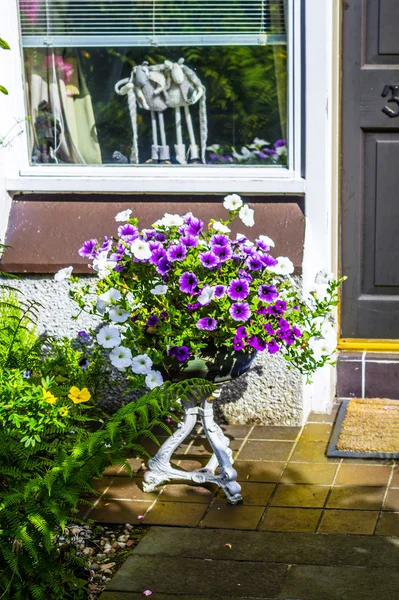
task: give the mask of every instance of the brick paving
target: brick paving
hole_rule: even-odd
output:
[[[102,479],[96,481],[94,485],[101,495],[92,501],[96,505],[83,516],[100,522],[209,528],[305,533],[354,534],[385,536],[399,536],[399,467],[392,461],[341,459],[328,459],[325,454],[335,415],[336,407],[331,415],[311,414],[308,422],[303,428],[230,425],[223,428],[231,439],[238,479],[242,486],[244,503],[237,506],[228,505],[221,490],[214,485],[207,488],[178,484],[167,484],[154,493],[144,493],[141,488],[143,471],[141,459],[133,458],[129,461],[136,474],[133,480],[117,467],[107,469]],[[173,462],[182,469],[190,470],[204,465],[212,454],[208,443],[200,431],[177,451]],[[145,446],[150,453],[156,453],[157,446],[152,441]]]

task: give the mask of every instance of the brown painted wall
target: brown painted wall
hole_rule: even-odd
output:
[[[140,227],[148,227],[166,212],[184,214],[191,210],[197,216],[205,220],[212,218],[218,219],[226,217],[226,212],[222,205],[223,196],[131,195],[53,194],[33,194],[22,196],[15,196],[12,205],[6,241],[12,247],[5,251],[1,264],[3,270],[16,273],[53,273],[63,267],[72,265],[77,273],[88,273],[87,261],[80,258],[77,252],[84,240],[116,234],[118,225],[114,219],[116,213],[129,207],[140,220]],[[255,209],[255,226],[250,229],[237,222],[232,231],[244,233],[253,239],[262,233],[271,236],[276,244],[273,254],[287,256],[293,261],[297,273],[301,272],[302,266],[305,225],[303,210],[303,199],[299,197],[253,197],[245,196],[245,200]]]

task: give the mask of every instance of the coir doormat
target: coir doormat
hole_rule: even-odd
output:
[[[384,459],[399,458],[399,400],[394,400],[375,398],[373,399],[354,399],[343,401],[340,406],[327,452],[327,457],[379,458]]]

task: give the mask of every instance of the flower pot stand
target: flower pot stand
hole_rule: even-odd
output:
[[[230,504],[237,504],[242,502],[241,487],[237,482],[237,473],[232,464],[232,451],[229,446],[229,440],[214,419],[213,406],[213,400],[219,397],[221,391],[216,389],[210,397],[203,398],[199,403],[184,401],[184,418],[178,425],[176,432],[161,446],[154,458],[148,461],[148,470],[144,473],[143,492],[153,492],[156,487],[172,481],[191,481],[197,484],[213,483],[223,489]],[[202,424],[206,437],[209,441],[212,448],[213,454],[206,466],[200,469],[189,472],[184,471],[174,467],[170,464],[171,457],[180,444],[189,436],[199,419]],[[218,467],[220,472],[215,474]]]

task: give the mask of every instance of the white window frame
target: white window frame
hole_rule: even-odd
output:
[[[244,166],[162,165],[152,166],[76,165],[29,165],[28,146],[25,131],[8,151],[6,162],[6,187],[9,192],[52,192],[191,193],[224,193],[233,192],[252,194],[303,194],[305,190],[305,181],[302,176],[301,159],[302,150],[301,137],[301,2],[297,0],[287,0],[288,4],[288,141],[288,168],[278,167]],[[12,51],[7,53],[7,62],[4,57],[5,51],[0,57],[0,72],[4,74],[3,65],[12,82],[8,86],[14,114],[7,117],[0,115],[0,131],[6,131],[13,119],[26,115],[23,84],[24,78],[21,39],[18,12],[18,0],[2,0],[0,8],[0,22],[4,23],[1,33],[11,45]]]

